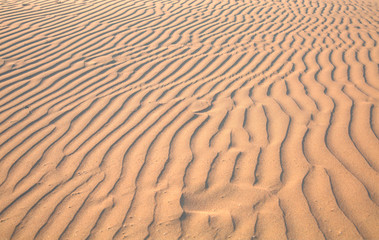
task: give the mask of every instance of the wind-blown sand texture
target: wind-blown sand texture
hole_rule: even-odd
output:
[[[276,1],[226,0],[84,0],[80,1],[52,0],[1,0],[0,16],[0,239],[303,239],[379,239],[379,80],[379,7],[377,1],[355,0],[280,0]]]

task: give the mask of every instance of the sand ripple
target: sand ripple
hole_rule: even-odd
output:
[[[0,5],[0,239],[322,239],[377,239],[379,234],[379,4],[374,0],[289,1],[213,0],[1,0]]]

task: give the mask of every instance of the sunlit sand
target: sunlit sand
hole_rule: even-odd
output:
[[[280,0],[274,1],[224,0],[0,0],[0,239],[312,239],[379,239],[379,2],[375,0]]]

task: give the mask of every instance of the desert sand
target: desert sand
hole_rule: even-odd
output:
[[[379,2],[375,0],[83,0],[1,0],[0,7],[0,239],[304,239],[379,239]]]

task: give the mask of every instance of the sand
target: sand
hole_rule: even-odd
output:
[[[372,0],[123,0],[0,0],[0,239],[379,239],[379,1]]]

